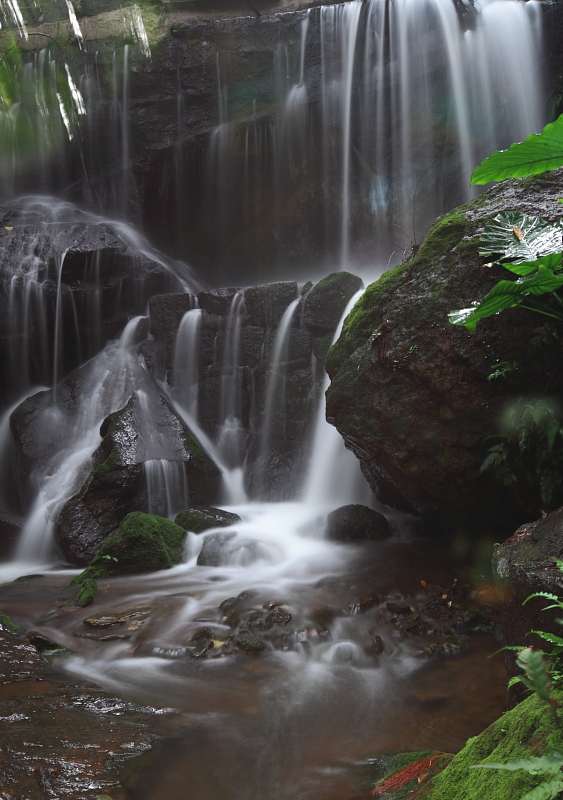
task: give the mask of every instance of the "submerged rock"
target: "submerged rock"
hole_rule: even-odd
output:
[[[507,181],[437,221],[412,259],[389,271],[367,289],[346,320],[340,338],[328,354],[327,369],[333,380],[327,394],[327,416],[360,460],[371,487],[383,502],[422,514],[426,522],[442,533],[479,534],[489,531],[508,533],[524,520],[539,515],[538,498],[527,486],[506,486],[490,474],[479,474],[494,435],[498,435],[498,414],[517,396],[563,397],[560,342],[548,336],[537,349],[533,342],[543,318],[522,308],[514,308],[479,323],[476,334],[449,323],[447,313],[482,299],[497,281],[509,275],[501,266],[484,270],[479,255],[479,237],[487,221],[504,209],[514,209],[552,221],[561,218],[562,169],[531,179]],[[489,382],[494,365],[504,361],[517,364],[517,369]]]
[[[198,534],[210,529],[218,527],[228,527],[238,523],[242,522],[241,518],[236,514],[212,507],[204,507],[200,507],[187,509],[179,512],[174,519],[175,523],[187,531]]]
[[[362,279],[357,276],[342,270],[329,275],[317,283],[305,297],[303,305],[303,321],[308,325],[315,328],[322,328],[332,331],[336,329],[349,301],[364,285]]]
[[[229,543],[236,539],[236,533],[214,533],[205,537],[202,547],[197,559],[197,565],[202,566],[215,567],[223,565],[226,560],[227,550]]]
[[[339,508],[328,515],[327,522],[327,538],[333,541],[349,542],[367,540],[380,540],[390,536],[389,526],[385,516],[365,506],[355,504],[351,504]]]

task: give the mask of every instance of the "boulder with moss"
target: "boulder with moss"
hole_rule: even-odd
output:
[[[185,481],[189,498],[199,504],[212,502],[219,491],[220,471],[204,451],[193,435],[188,431],[155,389],[149,392],[147,387],[147,391],[135,393],[124,408],[107,416],[100,429],[103,440],[93,457],[93,470],[79,491],[63,506],[57,522],[56,535],[58,545],[69,562],[82,566],[87,565],[98,549],[117,529],[122,519],[132,511],[149,511],[146,470],[146,462],[168,462]],[[164,498],[152,497],[149,510],[165,514]]]
[[[539,345],[537,332],[544,318],[518,307],[479,323],[476,334],[449,323],[448,312],[481,300],[496,282],[509,274],[502,267],[484,268],[479,252],[479,238],[486,223],[502,210],[514,209],[552,221],[560,218],[563,187],[563,169],[532,179],[507,181],[436,221],[412,259],[388,271],[367,289],[345,321],[342,334],[329,353],[326,366],[332,380],[327,396],[327,419],[336,426],[359,460],[372,488],[384,503],[420,513],[431,526],[445,534],[462,536],[494,531],[495,539],[514,530],[521,522],[539,516],[537,493],[523,486],[508,486],[479,471],[498,428],[499,413],[517,396],[563,398],[560,341],[549,334]],[[499,362],[517,363],[517,368],[496,380],[487,380]]]
[[[563,734],[537,696],[533,695],[505,714],[482,733],[468,741],[465,747],[447,763],[445,758],[442,762],[444,768],[408,795],[409,800],[451,800],[456,797],[465,800],[515,800],[548,780],[550,776],[530,773],[521,769],[514,771],[491,769],[473,769],[478,764],[506,764],[512,761],[531,757],[547,755],[550,747],[563,748]],[[554,697],[560,703],[563,698],[563,693],[555,692]]]
[[[210,529],[220,527],[229,527],[242,521],[240,517],[236,514],[212,507],[200,507],[182,510],[175,517],[175,523],[187,531],[198,534]]]
[[[120,575],[134,574],[170,568],[182,562],[186,532],[179,526],[168,519],[140,512],[134,512],[127,515],[120,525],[118,531],[103,544],[95,555],[86,569],[71,581],[71,586],[80,585],[90,587],[89,582]]]
[[[330,274],[318,282],[305,297],[303,305],[303,319],[306,324],[312,327],[335,331],[345,310],[347,305],[351,299],[364,285],[362,280],[357,276],[345,271]]]

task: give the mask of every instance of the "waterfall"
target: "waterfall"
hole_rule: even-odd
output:
[[[193,309],[184,314],[177,332],[174,353],[173,380],[173,394],[179,404],[183,406],[195,421],[198,416],[199,363],[199,342],[202,314],[201,309]]]
[[[324,239],[321,245],[323,262],[342,268],[376,262],[384,267],[423,235],[435,217],[473,196],[468,182],[473,168],[490,153],[541,129],[544,123],[542,82],[539,70],[542,34],[538,3],[498,0],[461,9],[453,0],[356,0],[303,13],[300,38],[293,47],[279,46],[274,53],[272,89],[283,110],[278,117],[264,113],[241,115],[239,104],[230,101],[230,80],[236,88],[236,74],[221,73],[221,122],[212,138],[206,181],[217,216],[217,237],[226,244],[238,233],[261,224],[270,193],[275,195],[274,213],[276,236],[271,246],[282,240],[290,250],[295,233],[290,226],[295,204],[309,197],[312,213],[322,212]],[[243,198],[233,198],[228,187],[244,186]],[[368,236],[369,250],[362,252],[360,244]],[[308,235],[319,236],[308,228],[309,221],[302,223]],[[278,251],[278,260],[287,261],[287,253]]]

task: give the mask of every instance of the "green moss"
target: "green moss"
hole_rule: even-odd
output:
[[[96,580],[92,578],[87,578],[82,582],[82,587],[77,597],[77,603],[80,607],[84,607],[92,603],[98,592],[98,585]]]
[[[427,786],[415,794],[416,800],[485,800],[516,800],[546,779],[541,776],[534,776],[522,770],[515,771],[471,769],[474,765],[492,763],[504,764],[524,757],[544,755],[549,746],[563,747],[563,732],[555,726],[544,705],[542,705],[535,694],[504,715],[481,734],[469,740],[466,745],[441,772],[429,781]],[[561,703],[563,692],[557,692],[557,700]]]
[[[10,632],[15,633],[18,631],[18,627],[9,616],[1,612],[0,613],[0,626],[7,628]]]
[[[94,471],[93,475],[100,478],[105,476],[110,471],[112,467],[121,463],[121,461],[118,450],[115,448],[113,448],[108,457]]]
[[[408,279],[413,271],[423,269],[426,264],[430,265],[442,258],[461,242],[469,224],[462,212],[457,211],[437,219],[414,257],[409,261],[387,271],[374,283],[369,286],[345,320],[341,336],[329,352],[326,363],[329,374],[333,376],[350,356],[371,337],[377,335],[376,325],[380,323],[386,308],[391,302],[394,294]],[[434,290],[437,296],[440,292],[443,284],[439,283]]]
[[[78,585],[89,579],[99,579],[118,575],[131,574],[170,568],[182,562],[185,531],[171,520],[139,512],[134,512],[127,515],[121,524],[117,532],[104,543],[85,570],[71,581],[70,586]]]

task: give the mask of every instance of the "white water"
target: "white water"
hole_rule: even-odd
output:
[[[199,367],[199,342],[202,314],[201,309],[192,309],[184,314],[177,332],[174,354],[173,379],[173,394],[175,398],[188,412],[193,419],[197,421],[198,413]]]

